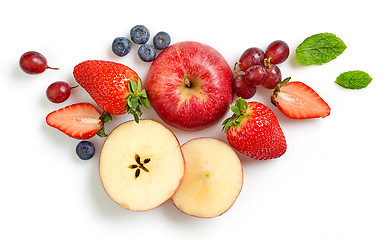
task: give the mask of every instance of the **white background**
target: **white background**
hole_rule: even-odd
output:
[[[3,3],[0,16],[1,30],[0,61],[2,152],[0,171],[0,218],[1,222],[0,239],[151,239],[221,239],[228,237],[239,239],[288,240],[385,239],[385,176],[383,102],[384,77],[383,70],[384,49],[383,28],[384,20],[381,1],[199,1],[59,1],[26,0]],[[137,46],[127,56],[120,58],[113,55],[110,48],[112,40],[118,36],[128,36],[130,28],[138,24],[145,24],[153,35],[160,30],[171,34],[172,42],[192,40],[208,44],[218,49],[232,67],[244,50],[250,47],[266,48],[271,41],[281,39],[289,44],[291,51],[289,59],[279,66],[284,77],[305,82],[319,93],[331,107],[331,115],[325,119],[305,120],[293,120],[286,117],[269,102],[270,91],[259,88],[251,100],[263,102],[274,111],[286,136],[288,147],[287,151],[281,158],[267,161],[256,161],[239,154],[244,167],[244,184],[241,194],[231,209],[222,216],[212,219],[200,219],[183,214],[168,202],[156,209],[145,212],[134,212],[124,209],[109,199],[102,188],[98,174],[98,157],[103,140],[96,137],[91,139],[97,149],[96,155],[92,160],[82,161],[74,154],[77,141],[46,125],[45,116],[52,111],[69,104],[83,101],[94,102],[82,88],[75,89],[70,99],[61,104],[50,103],[45,96],[46,87],[54,81],[63,80],[75,85],[72,75],[73,66],[84,60],[93,59],[113,60],[125,64],[136,70],[144,80],[150,64],[141,62],[136,54]],[[347,49],[337,59],[321,66],[301,67],[295,61],[295,48],[308,36],[323,32],[333,32],[345,42]],[[46,56],[51,67],[60,67],[59,71],[48,70],[42,74],[33,76],[23,73],[18,66],[19,57],[28,50],[37,50]],[[367,88],[360,90],[346,90],[333,83],[339,74],[351,70],[364,70],[374,79]],[[227,141],[219,123],[211,128],[196,132],[186,132],[171,128],[182,144],[190,139],[201,136],[209,136]],[[126,116],[120,116],[106,126],[110,132],[119,123],[133,118]],[[142,117],[161,121],[153,110],[147,110]]]

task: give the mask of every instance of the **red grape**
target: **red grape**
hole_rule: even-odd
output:
[[[268,45],[265,55],[268,60],[270,57],[270,63],[277,64],[284,62],[288,57],[289,55],[289,48],[286,42],[285,42],[281,40],[276,40]]]
[[[255,86],[260,85],[262,84],[265,79],[267,75],[265,68],[261,65],[255,65],[248,68],[245,73],[245,80],[250,84]]]
[[[52,68],[47,65],[47,61],[45,57],[41,54],[35,51],[28,51],[21,56],[19,61],[19,65],[23,71],[29,74],[38,74],[44,72],[47,68],[56,70],[59,68]]]
[[[60,81],[56,81],[58,82],[55,82],[50,85],[49,86],[46,91],[46,95],[48,99],[49,100],[54,103],[59,103],[63,102],[68,99],[71,93],[71,89],[72,89],[66,82]]]
[[[248,99],[254,96],[256,92],[256,87],[250,84],[245,80],[244,75],[238,75],[233,78],[232,85],[233,93],[240,97],[244,99]]]
[[[239,61],[240,65],[239,66],[242,71],[245,71],[250,67],[254,65],[263,65],[264,60],[265,56],[263,51],[259,48],[253,47],[244,51],[244,52],[241,56]]]
[[[266,71],[266,77],[262,85],[266,88],[270,89],[274,89],[279,82],[281,82],[282,78],[280,70],[275,64],[271,64],[271,63],[267,66],[265,67]]]

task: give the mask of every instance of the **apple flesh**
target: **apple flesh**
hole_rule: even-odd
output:
[[[191,140],[182,145],[182,151],[184,155],[186,164],[185,175],[181,184],[175,195],[173,196],[172,200],[175,206],[184,213],[197,217],[204,218],[210,218],[222,215],[232,206],[239,195],[241,191],[243,183],[243,170],[240,160],[234,150],[226,143],[214,138],[205,137],[207,138],[199,138]]]
[[[99,172],[102,184],[106,192],[110,198],[124,208],[135,211],[143,211],[152,209],[159,206],[168,200],[173,196],[180,184],[185,170],[185,166],[184,159],[179,142],[173,133],[163,125],[152,120],[141,119],[139,123],[132,121],[125,122],[114,129],[106,139],[101,151],[99,166]]]
[[[219,52],[210,46],[201,43],[189,41],[174,44],[163,50],[151,65],[145,83],[145,88],[152,107],[164,122],[174,127],[185,130],[196,130],[205,128],[216,123],[227,113],[229,106],[233,100],[233,96],[231,83],[232,79],[232,72],[227,62]]]

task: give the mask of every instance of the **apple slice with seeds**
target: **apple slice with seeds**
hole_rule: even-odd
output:
[[[114,129],[107,138],[102,148],[99,163],[99,170],[101,181],[106,192],[110,198],[124,208],[135,211],[144,211],[156,208],[168,200],[173,196],[180,184],[185,170],[185,164],[184,159],[178,139],[171,131],[161,124],[152,120],[147,120],[143,119],[138,123],[131,121],[125,122]]]
[[[182,145],[182,151],[185,158],[186,166],[186,171],[181,185],[172,199],[175,206],[184,213],[197,217],[206,218],[210,218],[222,215],[232,206],[239,195],[243,184],[243,170],[240,160],[234,150],[226,143],[214,138],[206,137],[191,140]]]

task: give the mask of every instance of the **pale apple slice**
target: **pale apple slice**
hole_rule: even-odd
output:
[[[135,211],[146,211],[157,207],[161,205],[172,197],[181,183],[185,168],[184,159],[178,139],[171,131],[161,124],[152,120],[141,119],[139,123],[132,121],[125,122],[114,129],[106,139],[101,151],[99,166],[99,170],[101,181],[106,192],[112,200],[127,209]]]
[[[239,195],[243,184],[243,170],[240,160],[234,150],[226,143],[214,138],[203,137],[191,140],[182,145],[182,150],[186,164],[185,174],[181,185],[172,199],[175,206],[184,213],[197,217],[206,218],[212,218],[223,214],[232,206]]]

